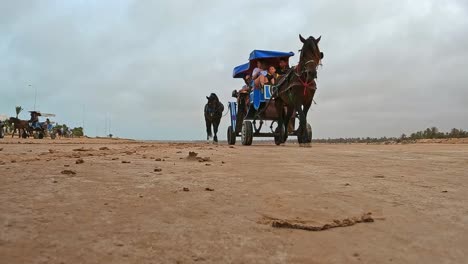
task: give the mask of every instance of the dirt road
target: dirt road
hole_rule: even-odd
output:
[[[6,138],[0,141],[0,263],[272,263],[468,263],[468,145],[419,144],[413,145],[315,145],[311,148],[300,148],[294,144],[278,147],[271,145],[236,146],[183,143],[153,143],[117,140],[78,139],[60,140],[23,140]],[[338,227],[319,231],[310,231],[273,227],[274,223],[285,223],[302,227]],[[368,213],[374,221],[351,224]],[[189,158],[190,150],[199,154]]]

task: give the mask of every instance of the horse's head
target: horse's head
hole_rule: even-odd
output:
[[[219,100],[216,94],[215,93],[211,93],[210,96],[206,96],[207,100],[208,100],[206,110],[208,113],[209,114],[212,116],[215,114],[219,107]]]
[[[303,45],[301,50],[300,61],[305,72],[312,72],[316,74],[317,68],[321,63],[321,61],[324,57],[323,52],[320,51],[318,44],[321,40],[321,36],[316,39],[312,36],[306,39],[304,39],[299,33],[299,38]]]
[[[215,93],[211,93],[210,96],[206,96],[206,97],[208,101],[208,105],[211,106],[216,106],[216,105],[219,101],[219,100],[216,94]]]

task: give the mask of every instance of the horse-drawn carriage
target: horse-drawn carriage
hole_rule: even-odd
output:
[[[31,120],[32,120],[29,124],[30,130],[29,128],[30,135],[39,140],[50,135],[51,139],[55,139],[56,136],[53,130],[53,122],[50,121],[48,117],[55,117],[55,114],[51,114],[43,113],[36,111],[29,111],[31,114]],[[46,120],[42,122],[39,121],[39,117],[47,118],[46,119]]]
[[[34,137],[36,139],[41,139],[48,136],[55,140],[56,134],[53,130],[53,122],[49,121],[49,117],[55,117],[55,114],[49,114],[43,113],[36,111],[29,111],[31,116],[31,120],[21,120],[15,117],[10,117],[9,122],[14,125],[14,128],[12,136],[13,137],[17,129],[19,134],[21,138],[26,138],[30,136]],[[41,122],[40,121],[39,117],[46,118],[46,120]]]
[[[297,136],[299,143],[310,143],[312,138],[312,132],[311,125],[306,122],[306,115],[312,101],[316,89],[315,82],[316,75],[309,75],[309,70],[302,70],[309,68],[304,65],[304,56],[302,51],[300,60],[298,66],[290,69],[283,76],[279,78],[276,85],[265,84],[257,87],[250,81],[244,78],[251,75],[259,60],[268,65],[278,68],[280,60],[289,62],[289,58],[295,55],[293,52],[285,52],[258,50],[255,50],[250,53],[249,62],[235,67],[233,71],[233,78],[243,78],[247,85],[240,91],[233,91],[233,97],[237,98],[237,102],[229,102],[228,106],[231,118],[231,122],[227,132],[228,144],[233,145],[236,143],[236,137],[240,136],[242,145],[251,145],[254,137],[273,137],[276,145],[278,145],[285,142],[288,136]],[[270,122],[269,131],[262,130],[263,125],[267,122]],[[300,125],[296,128],[296,119],[300,120]],[[317,45],[318,41],[314,42],[318,52],[320,52]],[[315,70],[320,60],[316,59]],[[306,45],[306,40],[300,37],[302,42]],[[297,97],[295,89],[299,91]],[[304,107],[304,102],[309,105]],[[302,69],[298,68],[302,65]]]

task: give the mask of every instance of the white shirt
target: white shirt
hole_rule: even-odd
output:
[[[252,73],[253,78],[255,78],[256,79],[260,74],[264,76],[268,75],[267,74],[267,71],[263,70],[259,68],[255,68]]]

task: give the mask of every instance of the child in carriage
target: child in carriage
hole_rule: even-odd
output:
[[[276,73],[276,68],[274,66],[270,66],[268,69],[268,72],[266,76],[267,82],[265,84],[275,85],[277,80],[279,76],[280,75]]]
[[[255,88],[258,88],[263,86],[268,80],[266,78],[267,73],[265,64],[263,61],[259,60],[258,62],[257,60],[257,67],[253,70],[252,75],[253,85],[251,85]]]

